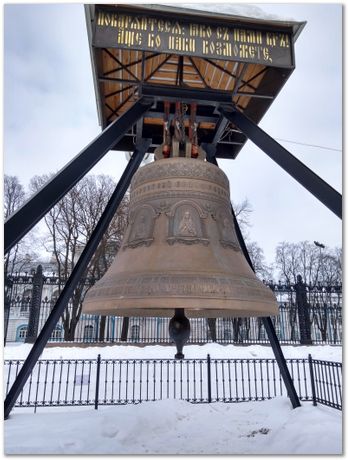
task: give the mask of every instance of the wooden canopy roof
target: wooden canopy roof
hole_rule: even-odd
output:
[[[221,117],[215,109],[218,104],[231,103],[255,122],[259,122],[295,68],[294,44],[305,23],[301,22],[273,21],[233,16],[155,5],[86,5],[85,9],[99,120],[103,129],[120,116],[142,95],[155,96],[155,104],[143,119],[131,128],[113,149],[133,152],[137,137],[152,138],[151,152],[162,143],[164,104],[165,100],[184,102],[189,115],[191,102],[197,102],[198,143],[213,143],[217,145],[216,156],[222,158],[235,158],[246,141],[246,137],[235,127]],[[173,104],[171,111],[172,117],[175,109]]]

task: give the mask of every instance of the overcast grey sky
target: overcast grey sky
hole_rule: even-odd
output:
[[[59,170],[100,132],[98,124],[83,5],[77,4],[10,4],[5,6],[4,21],[5,40],[4,57],[4,173],[17,176],[24,186],[28,186],[31,177]],[[296,69],[259,125],[274,138],[327,147],[338,150],[329,150],[280,141],[286,148],[338,191],[342,190],[342,6],[338,4],[261,4],[254,5],[242,4],[241,12],[266,13],[307,23],[295,45]],[[252,206],[250,237],[263,248],[268,262],[273,262],[276,245],[282,241],[296,242],[317,240],[329,247],[341,246],[341,221],[259,150],[249,140],[235,160],[220,160],[219,164],[229,177],[232,201],[239,202],[247,197]],[[118,179],[126,166],[125,154],[110,151],[91,173],[107,173]],[[208,4],[207,8],[219,11],[236,9],[236,4]]]

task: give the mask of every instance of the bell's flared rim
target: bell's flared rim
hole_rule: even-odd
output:
[[[255,317],[262,317],[275,316],[279,314],[279,309],[278,304],[274,298],[267,301],[263,300],[227,299],[229,300],[215,299],[216,300],[197,298],[181,298],[131,299],[106,299],[100,298],[97,300],[84,301],[84,314],[96,314],[106,316],[137,317],[172,317],[176,308],[183,308],[187,317],[192,318],[232,318]]]

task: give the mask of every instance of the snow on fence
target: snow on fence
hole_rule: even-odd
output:
[[[183,399],[193,403],[254,401],[267,399],[286,394],[286,389],[275,359],[211,359],[209,355],[204,359],[102,359],[99,354],[97,359],[39,360],[30,376],[17,401],[15,407],[27,407],[62,406],[95,405],[106,405],[136,403],[166,399]],[[309,355],[309,359],[287,359],[287,364],[300,400],[324,404],[342,410],[342,363],[314,360]],[[23,364],[24,360],[6,360],[4,370],[4,386],[7,394]]]

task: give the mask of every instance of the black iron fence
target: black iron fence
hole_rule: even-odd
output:
[[[342,363],[319,360],[313,360],[310,354],[309,357],[309,362],[312,384],[313,388],[312,397],[315,406],[317,402],[342,410]]]
[[[102,359],[99,354],[97,359],[47,360],[39,360],[17,400],[15,407],[47,407],[70,406],[93,406],[97,409],[99,405],[111,405],[137,403],[167,399],[180,399],[195,403],[256,401],[268,399],[287,394],[279,369],[275,359],[213,359],[208,355],[206,359]],[[309,359],[287,359],[287,364],[300,400],[323,404],[342,410],[342,363],[314,360],[309,355]],[[6,360],[4,368],[4,387],[7,394],[23,364],[24,360]]]
[[[279,316],[272,318],[280,343],[285,344],[342,344],[342,286],[309,286],[299,283],[292,285],[268,283],[276,296],[279,306]],[[168,331],[169,318],[124,318],[113,316],[86,315],[81,313],[81,304],[77,308],[71,301],[66,309],[68,320],[60,319],[49,341],[98,343],[103,342],[115,343],[119,342],[142,343],[171,343]],[[34,341],[44,324],[56,301],[60,291],[64,285],[63,281],[54,276],[44,276],[38,270],[35,275],[12,276],[7,279],[6,287],[5,318],[5,338],[7,342],[22,341]],[[246,344],[269,343],[262,321],[258,318],[221,318],[208,320],[203,318],[191,319],[191,335],[188,343],[205,343],[209,342]],[[94,280],[86,280],[86,290],[93,284]]]

